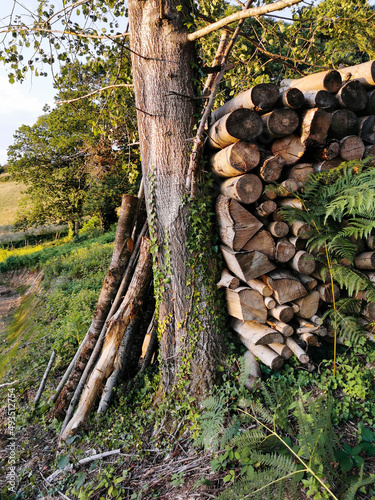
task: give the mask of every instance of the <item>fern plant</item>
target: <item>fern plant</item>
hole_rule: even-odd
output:
[[[287,222],[302,221],[308,223],[315,231],[307,243],[309,250],[314,253],[319,264],[321,275],[330,277],[331,283],[337,282],[341,290],[346,290],[349,301],[336,302],[334,297],[333,307],[326,312],[325,317],[328,317],[341,336],[351,344],[363,341],[364,329],[360,316],[360,311],[364,304],[354,298],[360,292],[365,292],[366,302],[375,303],[375,287],[373,282],[363,273],[353,267],[354,258],[358,250],[359,240],[373,234],[375,229],[375,171],[369,160],[344,162],[338,168],[312,175],[304,187],[304,193],[296,195],[302,200],[303,210],[287,207],[282,210]]]
[[[280,389],[275,386],[269,389],[263,384],[262,391],[267,405],[245,401],[249,406],[241,412],[256,425],[231,440],[230,445],[233,450],[232,455],[237,458],[241,466],[240,479],[234,481],[233,485],[218,496],[218,500],[246,499],[273,500],[297,499],[301,498],[301,488],[305,488],[306,497],[317,500],[332,499],[354,500],[358,487],[375,482],[375,476],[373,475],[365,479],[348,476],[343,477],[339,475],[335,451],[339,444],[332,426],[332,400],[323,395],[315,399],[301,393],[299,398],[288,407],[288,401],[279,400]],[[278,414],[284,412],[284,418],[280,420]]]

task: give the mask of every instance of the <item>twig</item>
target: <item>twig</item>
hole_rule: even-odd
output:
[[[43,377],[40,385],[38,391],[34,404],[35,404],[35,409],[38,405],[41,397],[44,390],[47,378],[51,369],[56,356],[56,350],[53,350],[48,364]]]
[[[19,381],[17,380],[16,380],[12,382],[8,382],[6,383],[0,384],[0,388],[1,388],[13,385],[17,383]]]
[[[76,98],[61,101],[57,101],[54,103],[58,105],[70,103],[78,101],[92,96],[103,91],[115,88],[124,87],[132,87],[135,85],[131,84],[115,84],[104,87],[102,87],[87,94]]]

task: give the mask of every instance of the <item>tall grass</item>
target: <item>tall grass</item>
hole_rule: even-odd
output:
[[[20,201],[22,197],[22,190],[25,188],[22,184],[9,180],[2,182],[1,183],[1,179],[5,179],[8,174],[0,174],[0,234],[2,234],[9,231],[9,226],[11,226],[15,223],[17,211],[18,211]]]

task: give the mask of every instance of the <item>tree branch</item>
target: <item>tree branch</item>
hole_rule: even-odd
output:
[[[194,32],[195,33],[190,33],[187,37],[189,41],[194,41],[208,34],[218,30],[234,22],[251,17],[255,17],[272,12],[277,11],[299,3],[303,0],[279,0],[271,4],[267,4],[260,7],[239,11],[216,22],[212,24]]]
[[[85,95],[75,98],[61,101],[57,101],[56,104],[60,105],[61,104],[65,104],[75,102],[92,96],[103,91],[115,88],[122,87],[133,87],[133,84],[114,84],[104,87],[100,87],[102,88],[93,91]]]

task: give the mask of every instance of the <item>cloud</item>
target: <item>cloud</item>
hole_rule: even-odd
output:
[[[41,113],[44,103],[42,103],[40,99],[34,95],[30,95],[30,88],[28,89],[26,85],[16,84],[11,85],[5,76],[0,76],[0,105],[1,115],[4,117],[13,115],[20,112],[26,115],[32,114],[34,117],[36,113]]]

